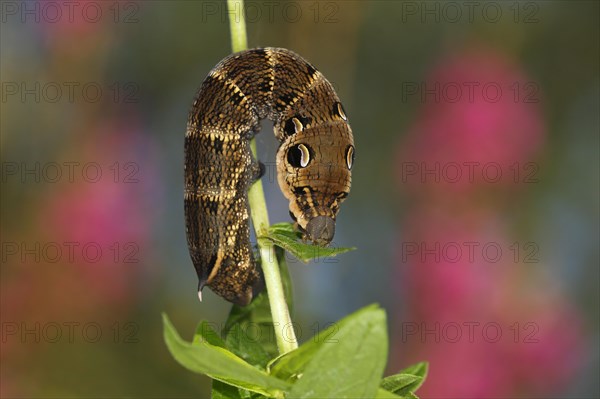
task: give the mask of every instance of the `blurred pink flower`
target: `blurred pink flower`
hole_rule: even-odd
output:
[[[76,264],[83,283],[107,302],[123,303],[134,296],[142,273],[147,272],[144,255],[148,253],[151,228],[162,207],[161,201],[158,166],[158,150],[155,143],[135,126],[106,126],[95,134],[88,136],[94,138],[85,143],[81,152],[73,156],[74,160],[81,160],[82,167],[96,165],[88,168],[86,181],[71,185],[64,191],[50,200],[41,225],[47,228],[47,233],[62,240],[80,243],[82,249],[87,245],[89,249],[87,257],[84,250],[76,250]],[[99,248],[101,252],[96,262],[95,248]],[[97,177],[97,170],[102,175]]]
[[[582,332],[581,322],[578,315],[550,278],[539,284],[541,277],[534,265],[515,260],[514,243],[505,238],[503,225],[492,212],[452,215],[436,210],[417,208],[411,212],[401,249],[399,263],[405,269],[401,275],[402,291],[409,303],[408,315],[397,330],[396,341],[402,362],[396,368],[424,360],[430,361],[430,373],[427,382],[419,392],[423,398],[461,397],[466,398],[536,396],[558,392],[574,374],[580,361]],[[484,251],[485,246],[502,249],[501,255],[497,255],[495,249]]]
[[[75,162],[71,182],[65,168],[62,177],[40,204],[37,231],[28,231],[25,241],[30,242],[34,236],[42,245],[51,244],[61,252],[58,258],[54,249],[48,253],[59,261],[51,262],[42,256],[41,262],[16,264],[3,274],[2,289],[2,317],[12,317],[16,320],[74,320],[92,313],[97,320],[108,316],[113,320],[133,306],[141,288],[156,271],[148,254],[151,250],[152,227],[162,208],[158,150],[154,141],[135,126],[128,124],[103,127],[93,134],[85,135],[84,142],[60,163]]]
[[[425,190],[469,192],[483,183],[496,180],[497,170],[502,174],[497,182],[504,186],[523,180],[525,164],[534,160],[543,143],[544,127],[539,105],[541,94],[536,83],[525,75],[518,66],[505,57],[489,50],[477,49],[454,55],[442,61],[417,90],[418,97],[424,102],[417,119],[409,130],[400,155],[400,172],[403,184],[409,183],[408,187],[416,191]],[[436,167],[439,184],[432,185],[424,184],[435,179]],[[418,167],[416,174],[411,172],[411,168]]]
[[[442,93],[436,102],[431,93],[403,143],[398,166],[401,186],[414,201],[407,213],[398,263],[403,269],[399,275],[404,300],[408,300],[408,316],[398,329],[396,343],[402,363],[398,367],[425,360],[430,362],[430,375],[418,394],[425,398],[467,398],[537,396],[555,393],[569,381],[580,363],[582,331],[580,317],[551,278],[543,275],[539,265],[524,262],[524,244],[511,239],[496,198],[510,195],[516,184],[511,166],[534,162],[542,147],[545,133],[539,104],[525,102],[521,91],[519,99],[515,98],[515,90],[522,90],[531,83],[519,67],[502,55],[489,50],[478,49],[457,54],[441,62],[427,80],[428,87],[463,87],[500,87],[502,95],[494,102],[486,92],[477,89],[455,101]],[[498,165],[505,178],[491,183],[482,172],[457,180],[444,176],[443,167],[451,163],[462,165],[466,162]],[[407,168],[417,165],[417,173],[407,174]],[[544,284],[537,283],[543,276]]]
[[[24,262],[20,256],[12,256],[2,270],[0,310],[4,327],[15,326],[17,333],[6,337],[0,356],[1,363],[11,365],[2,369],[2,396],[31,396],[35,389],[31,387],[23,371],[29,363],[41,358],[50,345],[35,345],[35,333],[31,333],[25,341],[21,338],[25,329],[36,331],[39,337],[39,327],[54,323],[65,328],[63,323],[79,323],[80,327],[89,322],[99,323],[108,331],[115,322],[126,317],[141,296],[142,290],[157,272],[151,258],[152,228],[162,209],[162,200],[159,150],[153,138],[142,132],[136,123],[117,123],[103,125],[95,131],[83,131],[78,135],[80,142],[73,144],[73,150],[57,163],[64,166],[60,182],[47,185],[48,191],[32,209],[39,209],[36,226],[19,233],[11,232],[11,242],[27,242],[28,248],[33,248],[36,242],[42,245],[50,244],[59,249],[60,255],[53,249],[38,259],[28,255]],[[70,162],[73,167],[71,174],[65,165]],[[77,339],[82,340],[80,331]]]

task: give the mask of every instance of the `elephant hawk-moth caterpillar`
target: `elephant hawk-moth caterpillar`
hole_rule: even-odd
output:
[[[199,279],[198,294],[205,285],[225,299],[239,305],[247,305],[263,285],[260,269],[256,266],[249,237],[249,215],[247,191],[252,183],[261,176],[264,166],[253,157],[249,142],[260,129],[260,120],[267,118],[274,122],[274,132],[280,143],[276,158],[278,182],[284,195],[289,201],[290,214],[307,241],[326,246],[332,240],[339,206],[349,193],[354,152],[353,136],[341,103],[332,86],[318,70],[298,55],[283,48],[258,48],[229,55],[213,68],[200,87],[189,115],[185,140],[185,183],[184,202],[188,248]]]

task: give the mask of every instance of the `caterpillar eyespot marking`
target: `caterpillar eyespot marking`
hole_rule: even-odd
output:
[[[287,160],[290,165],[296,168],[303,168],[307,167],[309,163],[311,158],[310,151],[306,145],[302,144],[298,144],[288,149]]]
[[[349,145],[346,151],[346,160],[348,169],[351,170],[354,162],[354,156],[355,158],[354,151],[354,147],[351,145]]]
[[[284,126],[284,131],[287,136],[292,135],[298,133],[306,128],[310,127],[311,118],[304,117],[297,115],[292,118],[288,119]]]
[[[347,117],[343,108],[342,104],[339,102],[338,101],[335,105],[335,112],[345,121],[347,121]]]
[[[278,184],[289,203],[290,215],[306,240],[321,245],[328,245],[333,238],[339,205],[348,195],[351,184],[351,170],[354,159],[353,135],[340,101],[332,86],[317,69],[297,54],[283,48],[258,48],[230,55],[216,65],[201,85],[189,114],[185,139],[185,174],[184,203],[187,239],[190,255],[199,279],[198,296],[205,285],[227,300],[242,306],[247,305],[264,286],[261,272],[255,261],[250,240],[248,199],[247,192],[251,184],[264,173],[264,167],[252,156],[249,142],[260,128],[260,120],[267,118],[273,121],[275,134],[280,143],[276,158]]]

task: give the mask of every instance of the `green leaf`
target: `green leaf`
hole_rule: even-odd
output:
[[[284,222],[280,223],[273,224],[268,228],[269,232],[279,233],[289,235],[296,239],[301,239],[302,235],[294,226],[292,223]]]
[[[395,395],[395,394],[383,389],[379,388],[377,391],[375,398],[378,399],[383,399],[402,398],[402,397]]]
[[[240,393],[240,389],[231,385],[225,383],[217,380],[213,380],[212,386],[211,399],[244,399],[244,396]]]
[[[266,291],[262,291],[256,298],[255,297],[249,305],[243,307],[241,306],[233,305],[230,312],[223,331],[226,334],[235,324],[248,322],[259,323],[265,323],[269,324],[272,323],[272,319],[270,311],[268,296]]]
[[[206,342],[214,346],[225,348],[225,342],[221,338],[218,333],[214,330],[209,322],[205,321],[201,321],[198,325],[192,343],[194,344],[198,344],[202,342]]]
[[[415,375],[409,374],[395,374],[397,375],[390,376],[383,379],[380,386],[384,389],[390,392],[395,393],[400,395],[409,393],[417,389],[423,381],[423,377]]]
[[[382,382],[382,388],[386,389],[397,394],[406,396],[412,393],[421,387],[428,373],[428,362],[421,362],[410,366],[402,370],[398,374],[385,378]],[[398,386],[394,389],[388,389],[384,384],[392,385],[395,380],[402,380],[407,381],[407,377],[401,377],[403,376],[410,376],[415,377],[412,382],[405,383],[403,386]]]
[[[426,378],[428,371],[428,362],[419,362],[404,369],[399,372],[399,374],[410,374],[422,377],[424,381],[425,377]]]
[[[233,305],[223,331],[225,337],[227,337],[233,328],[238,325],[241,331],[246,331],[267,356],[270,359],[278,355],[278,350],[274,330],[269,302],[268,293],[263,290],[248,306],[242,307]],[[284,291],[290,312],[292,311],[292,285],[283,251],[277,247],[277,255],[280,261],[280,269]],[[265,365],[261,356],[258,363],[254,360],[249,363]]]
[[[303,262],[307,262],[313,259],[333,256],[357,249],[353,247],[346,248],[342,247],[337,248],[331,247],[324,247],[303,243],[300,239],[299,233],[295,231],[292,224],[288,223],[273,224],[266,232],[266,234],[257,238],[267,245],[276,245],[286,250]]]
[[[167,315],[163,313],[164,338],[170,352],[179,363],[191,371],[207,375],[212,378],[243,389],[262,394],[269,397],[282,398],[284,391],[290,387],[288,383],[269,375],[263,371],[253,367],[237,356],[223,348],[212,345],[205,341],[198,342],[194,344],[183,341],[170,321]]]
[[[228,331],[225,341],[227,348],[250,364],[264,369],[270,359],[270,357],[259,342],[261,335],[260,328],[251,329],[243,329],[241,324],[236,324]]]
[[[253,365],[257,364],[264,367],[269,359],[260,345],[253,345],[251,335],[238,331],[239,325],[235,324],[233,328],[236,331],[227,336],[227,347],[234,353]],[[244,399],[252,397],[250,392],[230,385],[217,380],[213,380],[211,398],[225,398]],[[216,331],[212,327],[210,322],[202,321],[197,327],[193,342],[195,344],[202,342],[207,342],[212,345],[226,348],[226,342],[224,342]]]
[[[385,314],[382,309],[372,308],[358,316],[354,315],[341,327],[336,335],[337,343],[322,343],[306,367],[304,371],[289,393],[288,398],[341,398],[345,397],[372,398],[376,395],[386,362],[388,345]]]
[[[226,337],[232,329],[237,325],[244,331],[257,330],[256,335],[259,336],[258,343],[267,354],[269,359],[277,356],[278,352],[273,326],[269,303],[269,299],[266,291],[262,291],[247,307],[242,307],[234,305],[231,310],[223,331]]]
[[[273,360],[270,365],[270,370],[271,374],[281,379],[292,381],[296,381],[296,376],[304,372],[305,367],[312,359],[315,354],[323,344],[334,344],[339,342],[337,335],[342,327],[343,328],[355,318],[360,318],[367,313],[378,308],[376,304],[361,309],[333,324],[323,331],[319,331],[316,335],[295,350],[287,353]]]
[[[263,399],[266,397],[263,395],[238,388],[232,386],[216,380],[213,380],[211,396],[211,399]]]
[[[428,372],[428,362],[421,362],[410,366],[400,371],[400,373],[384,378],[381,383],[381,388],[402,396],[411,398],[416,397],[413,393],[423,384]]]

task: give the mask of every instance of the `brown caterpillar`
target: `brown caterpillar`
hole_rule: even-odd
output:
[[[259,48],[236,53],[225,58],[209,73],[198,92],[189,115],[185,140],[185,196],[184,203],[188,246],[199,280],[199,297],[205,284],[227,300],[243,306],[262,288],[262,277],[255,263],[249,237],[249,214],[247,192],[250,185],[260,177],[264,168],[251,154],[250,139],[260,130],[260,119],[268,118],[274,122],[274,132],[280,143],[276,161],[279,185],[289,204],[290,213],[305,239],[321,245],[328,245],[334,236],[335,221],[339,206],[349,193],[354,152],[353,136],[341,103],[331,84],[309,63],[297,54],[283,48]]]

